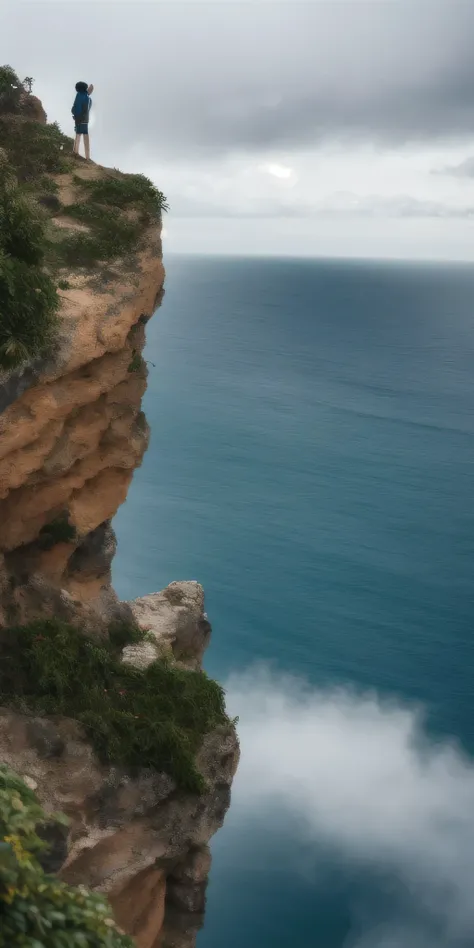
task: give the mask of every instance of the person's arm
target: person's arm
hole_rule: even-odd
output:
[[[74,118],[75,119],[76,119],[78,112],[78,102],[79,94],[76,94],[76,95],[71,111]]]

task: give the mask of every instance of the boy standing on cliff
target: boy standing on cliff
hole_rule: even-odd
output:
[[[80,140],[82,135],[84,138],[84,147],[86,160],[90,160],[90,144],[88,128],[89,120],[89,115],[92,104],[90,96],[94,88],[92,84],[88,86],[85,82],[77,82],[75,88],[77,93],[71,110],[74,119],[76,136],[73,150],[74,154],[79,154]]]

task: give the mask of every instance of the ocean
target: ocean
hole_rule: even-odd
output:
[[[198,948],[401,948],[466,948],[474,943],[474,474],[474,268],[468,266],[271,259],[169,257],[164,304],[147,328],[148,389],[143,403],[152,432],[149,450],[115,522],[119,545],[112,578],[122,599],[157,591],[176,578],[203,582],[213,633],[205,668],[227,686],[229,709],[239,717],[242,758],[225,827],[215,838],[206,920]]]

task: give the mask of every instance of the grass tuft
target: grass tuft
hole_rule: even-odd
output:
[[[172,775],[180,789],[199,794],[205,789],[204,779],[195,766],[195,756],[206,733],[216,727],[230,724],[225,712],[223,689],[204,673],[184,670],[164,660],[156,661],[143,671],[120,663],[116,648],[128,640],[124,628],[107,643],[94,641],[72,627],[56,620],[44,620],[3,631],[0,644],[0,703],[22,708],[37,714],[62,715],[76,719],[85,729],[101,761],[126,767],[132,772],[145,766]],[[137,630],[130,630],[130,638],[136,640]]]

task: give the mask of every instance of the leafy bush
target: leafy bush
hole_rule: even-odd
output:
[[[15,119],[0,114],[0,147],[4,149],[13,168],[20,182],[35,182],[44,174],[52,174],[64,172],[70,168],[72,161],[72,140],[63,134],[56,123],[44,125],[38,122],[19,117]]]
[[[99,204],[108,205],[121,208],[133,207],[144,212],[148,217],[159,216],[170,208],[165,197],[147,177],[141,174],[110,174],[100,179],[87,181],[79,180],[89,193],[91,200]]]
[[[25,198],[21,196],[7,165],[0,163],[0,368],[13,368],[44,354],[51,345],[54,335],[59,300],[53,280],[43,269],[43,263],[46,243],[43,223]]]
[[[143,671],[120,662],[115,643],[88,639],[80,631],[56,620],[43,620],[24,626],[3,630],[0,645],[0,703],[25,708],[39,714],[58,714],[74,718],[83,725],[100,759],[134,770],[145,766],[169,773],[181,788],[196,793],[204,791],[204,781],[195,764],[195,756],[206,733],[218,726],[228,725],[222,688],[203,673],[184,670],[164,660],[156,661]]]
[[[0,245],[5,254],[13,258],[17,258],[32,266],[38,265],[42,262],[44,250],[43,244],[44,236],[44,230],[42,222],[35,214],[32,207],[20,194],[15,185],[15,181],[6,168],[3,173],[0,167]]]
[[[5,114],[14,114],[20,112],[22,94],[24,90],[17,75],[11,66],[5,65],[0,67],[0,115]]]
[[[83,887],[71,887],[43,871],[39,860],[46,845],[38,834],[38,827],[47,821],[51,823],[51,816],[47,817],[34,794],[16,774],[0,764],[0,948],[133,948],[133,940],[120,932],[113,919],[110,908],[102,896],[91,893]]]

